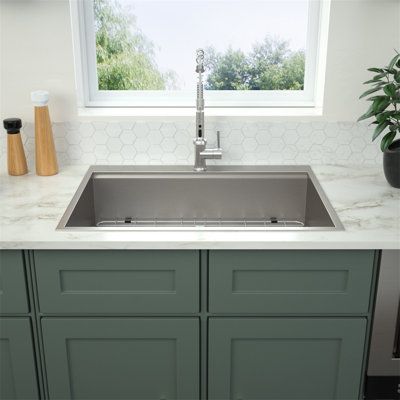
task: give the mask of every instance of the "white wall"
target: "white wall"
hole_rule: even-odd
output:
[[[372,75],[365,70],[370,67],[380,67],[386,65],[395,54],[394,49],[400,50],[400,0],[333,0],[331,10],[330,29],[328,47],[327,67],[324,106],[325,110],[324,115],[331,120],[354,120],[366,110],[366,103],[357,99],[364,89],[362,83]]]
[[[29,122],[33,117],[29,95],[31,90],[41,88],[51,91],[51,112],[53,121],[67,121],[77,118],[73,53],[68,0],[0,0],[0,58],[1,62],[0,81],[0,117],[18,116]],[[354,121],[365,109],[366,104],[357,99],[363,88],[361,83],[368,78],[367,67],[385,65],[394,53],[394,48],[400,50],[400,2],[396,0],[332,0],[326,79],[326,85],[324,107],[324,120]]]
[[[30,98],[30,91],[37,89],[45,89],[51,92],[51,114],[54,121],[70,120],[76,113],[76,98],[73,54],[68,0],[0,0],[0,55],[1,65],[0,80],[1,94],[0,99],[1,117],[19,116],[28,121],[33,119],[33,113]]]

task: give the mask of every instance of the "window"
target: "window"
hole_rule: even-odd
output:
[[[195,63],[196,49],[203,48],[206,54],[205,97],[207,107],[319,107],[322,97],[330,0],[106,0],[71,0],[71,5],[78,79],[82,105],[88,107],[194,107],[196,82]]]

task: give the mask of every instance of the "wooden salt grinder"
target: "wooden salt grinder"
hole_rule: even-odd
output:
[[[36,91],[31,93],[31,99],[34,105],[35,123],[35,157],[36,171],[37,175],[46,176],[54,175],[58,173],[58,166],[52,130],[48,107],[49,93],[46,91]]]

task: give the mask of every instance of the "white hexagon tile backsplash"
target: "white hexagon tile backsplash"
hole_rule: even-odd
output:
[[[372,128],[365,124],[348,122],[252,122],[224,121],[206,124],[206,135],[209,147],[215,145],[215,133],[218,128],[221,132],[221,139],[223,150],[223,161],[208,161],[208,163],[239,164],[374,164],[383,162],[378,143],[371,143]],[[53,130],[58,157],[60,165],[73,164],[193,164],[193,147],[194,127],[192,119],[175,122],[144,121],[128,122],[111,122],[53,123]],[[34,156],[34,125],[30,123],[25,125],[22,133],[28,162],[32,165]],[[1,136],[0,150],[3,157],[6,151],[6,133]]]

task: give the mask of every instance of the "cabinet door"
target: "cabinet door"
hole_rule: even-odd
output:
[[[25,275],[22,251],[6,250],[0,250],[0,313],[7,314],[11,314],[28,313],[27,288],[26,289]]]
[[[33,347],[30,322],[28,318],[0,318],[0,398],[5,400],[12,399],[38,399],[38,391],[36,369],[35,365]]]
[[[42,322],[44,339],[45,357],[50,399],[135,399],[139,400],[152,399],[199,399],[199,321],[195,318],[89,318],[45,318]]]
[[[354,400],[359,398],[360,381],[361,377],[366,324],[364,319],[323,319],[229,318],[211,318],[210,323],[209,372],[209,399],[251,400],[282,399],[294,400],[298,399],[317,400],[337,399]]]

